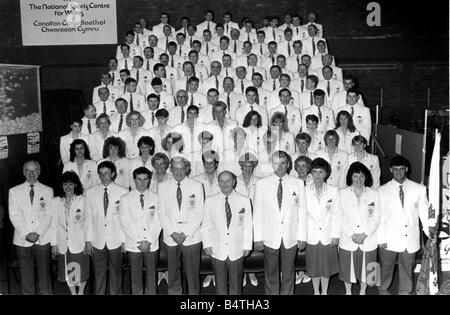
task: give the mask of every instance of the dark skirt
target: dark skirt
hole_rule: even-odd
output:
[[[83,255],[82,253],[72,254],[68,250],[66,254],[67,266],[71,263],[75,263],[79,264],[80,268],[80,277],[79,281],[83,282],[88,280],[89,276],[89,255]],[[58,281],[66,282],[65,256],[66,255],[60,254],[58,256]],[[69,279],[75,282],[77,279],[71,274],[76,270],[72,267],[72,269],[69,265],[67,270]]]
[[[306,244],[306,272],[309,277],[313,278],[320,277],[325,277],[327,278],[339,272],[337,246],[331,246],[331,244],[323,245],[320,242],[316,245]]]
[[[362,281],[363,278],[365,283],[367,283],[367,275],[374,270],[373,265],[377,263],[377,250],[363,252],[359,248],[355,251],[348,251],[341,248],[339,250],[339,279],[345,282],[352,283],[356,283],[356,281]],[[351,257],[353,253],[353,270],[355,278],[352,279],[351,275],[352,271]],[[365,257],[365,261],[363,266],[364,255]],[[362,276],[364,271],[364,277]]]

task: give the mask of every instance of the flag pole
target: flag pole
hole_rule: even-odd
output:
[[[421,184],[424,184],[425,180],[425,164],[426,154],[427,134],[427,129],[428,111],[426,108],[425,112],[424,123],[424,132],[422,150],[422,156],[421,175]]]

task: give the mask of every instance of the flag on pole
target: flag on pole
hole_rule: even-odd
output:
[[[416,292],[419,295],[435,295],[438,291],[438,270],[437,239],[437,235],[433,235],[428,241],[424,250],[420,272],[417,285]],[[440,210],[440,144],[441,136],[437,129],[435,132],[435,142],[430,167],[428,189],[428,194],[430,206],[429,207],[429,218],[439,218]],[[437,221],[436,228],[436,232],[439,225]]]

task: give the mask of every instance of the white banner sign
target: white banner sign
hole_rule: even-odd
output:
[[[59,45],[81,45],[104,44],[113,44],[117,43],[117,25],[116,0],[78,0],[74,1],[62,0],[20,0],[21,10],[22,40],[23,46]]]

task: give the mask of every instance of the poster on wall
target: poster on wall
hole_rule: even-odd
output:
[[[33,133],[28,133],[27,136],[27,154],[34,154],[39,153],[40,147],[40,141],[39,132],[35,132]]]
[[[56,45],[83,45],[106,44],[117,44],[117,23],[116,0],[76,0],[72,1],[64,0],[21,0],[20,3],[22,34],[22,46],[29,46]]]
[[[41,106],[40,99],[39,72],[39,66],[0,64],[0,136],[7,135],[22,134],[32,132],[37,132],[42,131]]]

